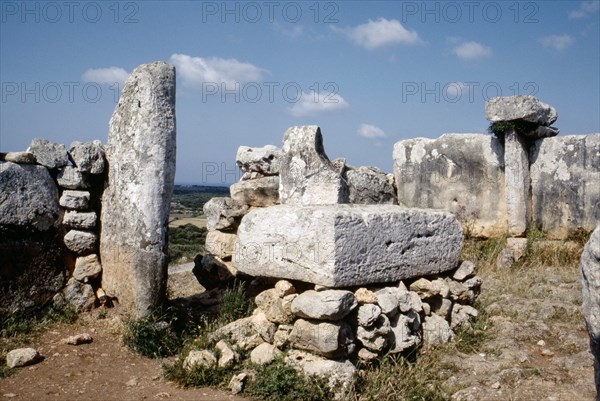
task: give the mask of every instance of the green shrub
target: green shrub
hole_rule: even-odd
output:
[[[169,309],[168,310],[155,312],[144,318],[136,318],[129,316],[124,321],[124,330],[122,338],[124,344],[137,353],[143,356],[151,358],[155,358],[171,356],[177,354],[181,348],[183,343],[181,339],[173,330],[173,310]]]
[[[183,258],[193,260],[195,256],[205,251],[204,248],[207,231],[206,228],[200,228],[192,224],[186,224],[182,226],[169,228],[169,258],[170,262],[175,262]]]
[[[254,308],[254,304],[247,298],[244,283],[236,280],[231,288],[227,288],[224,293],[221,301],[219,314],[217,320],[219,325],[224,325],[244,317],[250,316]]]
[[[195,366],[188,370],[183,367],[183,362],[186,357],[182,355],[176,362],[170,365],[163,365],[163,375],[167,380],[178,384],[183,387],[223,387],[227,385],[232,376],[237,373],[233,369],[217,367],[211,367]]]
[[[297,373],[294,368],[287,365],[281,357],[271,363],[256,367],[256,379],[248,383],[244,392],[254,398],[259,400],[272,401],[294,401],[298,400],[309,401],[322,401],[333,400],[333,397],[328,387],[326,380],[313,377],[306,378]]]

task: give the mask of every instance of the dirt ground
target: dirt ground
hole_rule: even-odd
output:
[[[44,357],[44,361],[31,366],[22,368],[15,374],[0,381],[0,400],[47,401],[45,400],[72,401],[139,401],[143,400],[196,401],[242,401],[246,399],[220,390],[205,388],[183,389],[165,381],[161,374],[161,364],[167,360],[148,359],[137,355],[122,345],[117,330],[118,324],[116,318],[110,315],[103,319],[97,319],[98,311],[85,316],[76,324],[56,327],[44,333],[36,344],[32,344]],[[93,343],[74,346],[60,343],[64,338],[86,332],[93,337]]]
[[[588,347],[588,337],[580,310],[580,295],[579,274],[577,269],[558,269],[548,268],[537,271],[494,274],[485,274],[481,299],[489,316],[492,335],[475,354],[448,354],[445,359],[458,367],[444,384],[455,391],[452,400],[576,401],[594,400],[593,359]],[[98,319],[98,311],[93,311],[75,324],[56,327],[44,333],[34,345],[45,358],[41,363],[20,369],[16,374],[0,381],[0,400],[104,400],[244,400],[225,391],[210,389],[181,389],[163,379],[161,375],[161,361],[140,357],[121,345],[115,310],[111,310],[106,318]],[[75,346],[61,344],[61,339],[84,332],[91,334],[94,340],[91,344]]]

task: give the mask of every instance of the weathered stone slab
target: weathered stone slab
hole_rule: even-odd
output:
[[[57,144],[41,138],[34,138],[26,152],[28,152],[34,155],[38,163],[48,168],[53,169],[63,167],[68,164],[68,156],[66,148],[63,144]]]
[[[302,319],[297,319],[289,338],[290,342],[294,348],[305,350],[321,355],[331,357],[346,356],[352,353],[355,347],[353,334],[351,326],[347,323],[343,321],[337,322],[326,322],[310,321]]]
[[[295,126],[290,128],[285,132],[281,158],[279,195],[281,204],[304,205],[314,205],[348,203],[348,190],[346,184],[342,178],[342,172],[333,165],[325,153],[321,132],[319,126]]]
[[[69,153],[75,165],[79,171],[94,174],[99,174],[103,172],[105,167],[105,155],[104,148],[101,142],[95,139],[94,141],[86,143],[82,143],[78,141],[73,142],[70,147]]]
[[[487,101],[485,106],[486,112],[486,119],[493,122],[504,121],[510,121],[519,119],[530,122],[537,123],[541,125],[548,126],[555,122],[558,116],[556,110],[551,106],[540,101],[535,97],[527,95],[520,95],[518,96],[496,97]]]
[[[346,176],[348,184],[349,196],[349,203],[356,204],[398,204],[396,193],[396,189],[393,184],[394,178],[391,174],[389,175],[373,167],[363,167],[354,168],[350,167],[346,172]]]
[[[393,153],[395,179],[398,191],[398,202],[402,207],[444,209],[457,214],[464,228],[468,229],[473,235],[484,236],[492,236],[503,235],[507,230],[504,166],[504,147],[497,138],[486,134],[445,134],[436,139],[418,138],[396,142]]]
[[[102,287],[108,295],[117,297],[121,305],[141,316],[146,315],[161,304],[165,297],[167,274],[167,228],[170,204],[174,184],[176,152],[175,93],[175,68],[165,62],[154,62],[137,67],[126,80],[121,97],[110,121],[107,157],[109,169],[107,186],[103,194],[101,219],[102,227],[100,252],[103,266]]]
[[[504,156],[505,170],[505,181],[506,185],[505,190],[508,225],[508,233],[513,236],[521,236],[526,232],[529,219],[528,206],[530,187],[529,162],[526,145],[515,131],[511,130],[505,133],[505,152]]]
[[[531,150],[530,161],[532,220],[534,226],[547,232],[550,238],[568,238],[570,231],[580,227],[590,231],[594,229],[600,220],[600,132],[595,134],[562,136],[537,140]]]
[[[215,197],[206,202],[203,207],[203,211],[207,219],[207,229],[210,231],[218,230],[227,231],[234,231],[236,230],[243,215],[247,213],[248,209],[247,205],[235,201],[231,198],[227,197]]]
[[[230,186],[230,195],[233,200],[241,204],[257,207],[265,207],[274,205],[279,203],[279,177],[275,176],[268,176],[249,180],[245,180],[235,183]]]
[[[9,152],[1,155],[0,160],[21,164],[35,164],[36,160],[35,156],[29,152]]]
[[[239,146],[236,156],[236,163],[241,170],[245,173],[257,173],[264,176],[275,175],[279,174],[281,151],[282,150],[272,145],[268,145],[259,148],[257,147]]]
[[[595,358],[595,378],[597,394],[600,394],[600,224],[594,231],[585,247],[581,258],[580,265],[582,280],[582,289],[583,313],[589,333],[591,351]]]
[[[457,268],[463,236],[461,226],[452,214],[441,211],[410,209],[389,205],[327,205],[306,207],[287,205],[279,205],[274,207],[253,209],[243,218],[239,228],[233,263],[241,272],[254,276],[274,277],[304,281],[326,286],[331,288],[401,280],[407,278],[438,273]]]
[[[21,165],[10,162],[0,162],[0,224],[24,226],[31,226],[38,230],[43,231],[55,225],[60,215],[60,209],[58,203],[58,190],[52,178],[45,167],[30,165]]]

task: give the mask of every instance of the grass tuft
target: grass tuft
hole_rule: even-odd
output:
[[[128,316],[124,321],[124,329],[122,337],[123,343],[128,347],[140,355],[151,358],[157,358],[171,356],[177,354],[180,350],[182,346],[182,339],[175,332],[173,328],[173,324],[176,319],[173,308],[157,311],[144,318],[135,318]]]

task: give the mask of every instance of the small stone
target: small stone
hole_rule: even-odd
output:
[[[13,368],[26,366],[35,363],[40,360],[40,355],[36,349],[32,348],[21,348],[19,349],[15,349],[7,353],[6,358],[6,363],[9,368]]]
[[[85,256],[81,256],[76,259],[75,268],[73,272],[73,276],[76,280],[87,283],[90,280],[97,278],[100,274],[102,270],[97,254],[92,254]]]
[[[227,197],[215,197],[206,202],[203,207],[203,211],[207,219],[207,229],[210,231],[219,230],[231,232],[237,229],[242,218],[249,210],[248,206],[235,201],[231,198]]]
[[[278,297],[282,298],[288,295],[295,294],[296,290],[294,286],[289,281],[285,280],[279,280],[275,285],[275,289],[278,293]]]
[[[197,366],[207,368],[212,368],[217,364],[217,360],[215,356],[210,351],[206,350],[196,351],[198,350],[192,350],[185,359],[183,363],[184,369],[190,370]]]
[[[381,314],[383,312],[379,306],[372,304],[366,304],[362,305],[358,308],[357,320],[359,325],[364,327],[368,327],[375,323]]]
[[[279,356],[284,354],[276,347],[268,343],[263,343],[254,349],[250,354],[250,359],[253,364],[261,365],[269,363]]]
[[[377,302],[377,295],[372,291],[366,289],[366,288],[363,287],[353,292],[359,305],[370,304],[376,304]]]
[[[506,242],[506,246],[513,251],[513,256],[515,261],[519,261],[524,255],[527,249],[528,239],[526,238],[507,238]]]
[[[231,390],[232,394],[238,394],[242,392],[243,388],[244,385],[248,377],[248,374],[244,372],[238,374],[233,376],[228,385],[228,388]]]
[[[423,325],[423,333],[424,339],[427,344],[434,345],[444,344],[451,340],[455,336],[451,329],[447,321],[442,317],[435,314],[430,315],[432,316],[426,316]]]
[[[256,332],[260,335],[263,340],[269,343],[273,343],[275,333],[277,329],[276,325],[268,320],[265,313],[258,309],[257,309],[252,317],[251,321]]]
[[[496,267],[503,270],[508,269],[511,267],[515,260],[514,252],[512,249],[506,248],[500,252],[500,253],[497,258],[496,263]]]
[[[344,290],[329,290],[317,292],[311,290],[303,293],[297,296],[292,303],[291,307],[292,313],[300,317],[321,320],[327,320],[334,321],[342,319],[352,311],[358,304],[356,298],[352,292]]]
[[[388,343],[389,338],[389,334],[391,330],[390,325],[390,321],[386,315],[382,314],[379,317],[377,322],[372,327],[366,328],[362,326],[358,326],[356,334],[357,338],[364,347],[372,351],[381,352]]]
[[[70,228],[81,229],[85,230],[88,229],[92,229],[96,227],[97,220],[97,216],[96,212],[86,212],[70,211],[66,211],[63,218],[63,225]]]
[[[438,294],[438,290],[434,287],[431,281],[424,278],[420,278],[412,283],[409,287],[410,291],[416,292],[421,298],[423,300],[430,298]]]
[[[221,340],[216,344],[216,348],[220,351],[220,357],[218,361],[218,367],[223,368],[229,368],[233,366],[238,358],[237,354],[233,350],[225,341]]]
[[[548,349],[544,349],[541,351],[541,355],[550,357],[553,356],[554,356],[554,352]]]
[[[493,389],[500,389],[501,387],[501,386],[500,382],[496,382],[492,384],[491,387]]]
[[[67,283],[63,290],[54,296],[53,301],[56,306],[68,305],[74,308],[77,313],[90,310],[95,306],[96,298],[95,293],[91,285],[83,283],[73,278],[71,278]]]
[[[83,333],[81,334],[80,334],[68,337],[62,340],[62,343],[70,345],[78,345],[90,343],[93,341],[92,337],[87,333]]]
[[[81,210],[85,210],[89,208],[90,198],[90,192],[86,191],[64,190],[59,200],[59,204],[63,207],[68,209]]]
[[[424,315],[429,316],[431,313],[431,307],[428,303],[424,302],[422,302],[422,306]]]
[[[211,334],[210,340],[225,339],[231,340],[228,343],[236,346],[241,349],[248,350],[255,348],[264,341],[256,330],[254,325],[252,322],[253,316],[239,319],[220,328]]]
[[[361,348],[358,353],[358,356],[361,361],[366,362],[371,362],[377,359],[378,355],[378,354],[371,351],[366,348]]]
[[[461,326],[466,323],[470,321],[471,317],[476,318],[478,315],[478,311],[474,308],[468,305],[463,305],[456,303],[452,306],[451,320],[450,318],[451,324],[451,329],[455,330],[454,329]]]
[[[380,290],[376,291],[377,303],[381,308],[382,313],[390,315],[394,314],[397,310],[399,305],[400,299],[403,296],[409,297],[407,292],[402,292],[399,288],[395,287],[387,287]]]
[[[537,343],[538,346],[543,347],[547,344],[546,343],[544,340],[539,340]]]
[[[304,350],[328,357],[346,356],[350,354],[354,351],[354,338],[352,329],[348,323],[342,321],[338,322],[313,322],[302,319],[297,319],[289,338],[289,341],[294,348]]]
[[[279,292],[275,289],[269,289],[262,292],[255,297],[255,302],[258,308],[264,312],[268,320],[274,323],[285,323],[291,320],[292,316],[289,312],[288,314],[283,306],[282,299],[278,296]]]
[[[133,377],[128,381],[126,382],[126,386],[130,387],[134,387],[138,385],[139,383],[139,379],[137,377]]]
[[[4,161],[11,162],[19,164],[34,164],[37,162],[35,157],[32,153],[28,152],[9,152],[4,155]]]
[[[458,281],[462,281],[474,275],[475,273],[475,266],[473,262],[469,261],[463,261],[457,270],[453,273],[452,277],[453,279]]]
[[[430,299],[429,302],[432,308],[432,312],[444,318],[445,320],[449,318],[452,311],[453,304],[450,299],[439,297],[441,296],[437,296]]]
[[[421,343],[421,329],[420,316],[414,312],[410,312],[408,315],[400,314],[390,319],[390,326],[391,330],[390,337],[390,341],[391,345],[390,350],[391,353],[400,353]]]
[[[241,170],[245,173],[253,172],[262,175],[260,176],[279,175],[281,151],[282,150],[272,145],[267,145],[261,148],[255,147],[240,146],[237,151],[236,156],[236,163]]]
[[[105,167],[105,152],[102,143],[98,140],[94,140],[93,142],[83,143],[76,141],[71,144],[69,151],[69,153],[75,165],[79,171],[94,174],[99,174],[103,172]]]
[[[412,291],[409,291],[410,300],[411,304],[411,309],[416,312],[419,313],[423,312],[424,308],[423,303],[421,299],[417,293]]]
[[[80,255],[87,254],[94,252],[96,249],[97,240],[98,240],[97,234],[90,232],[78,230],[71,230],[65,235],[64,240],[65,246],[70,250]]]
[[[280,324],[274,336],[273,344],[280,349],[281,349],[287,345],[291,331],[292,331],[294,326],[290,325]]]

